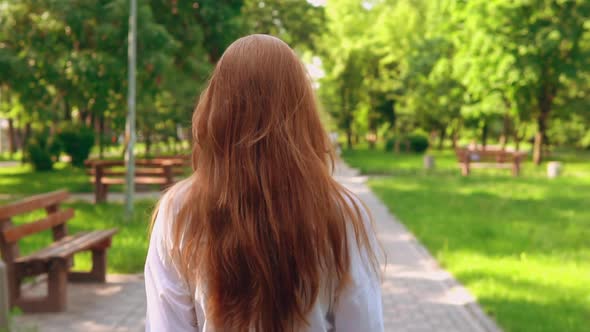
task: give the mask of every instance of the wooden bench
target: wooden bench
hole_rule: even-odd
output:
[[[10,306],[16,306],[27,312],[57,312],[66,310],[67,288],[67,281],[82,282],[105,282],[107,262],[106,251],[110,246],[112,236],[117,233],[117,229],[91,231],[68,235],[66,222],[74,216],[73,209],[60,209],[59,205],[70,196],[66,191],[58,191],[35,196],[0,207],[0,249],[7,268],[7,274]],[[18,241],[27,236],[44,231],[52,229],[53,242],[47,247],[25,256],[20,256]],[[36,276],[47,273],[47,295],[42,297],[28,298],[21,295],[21,285],[24,278]],[[88,272],[73,272],[69,270],[73,263],[73,255],[83,251],[92,251],[92,270]],[[43,208],[47,215],[41,219],[18,225],[14,225],[11,218]]]
[[[136,185],[157,185],[164,189],[174,184],[176,176],[184,174],[185,160],[176,158],[171,158],[167,159],[144,159],[136,160],[135,179]],[[87,172],[91,177],[90,181],[94,184],[95,200],[96,203],[105,202],[107,199],[109,185],[122,185],[126,183],[125,174],[125,162],[121,160],[108,161],[94,160],[86,160]]]
[[[520,173],[520,166],[526,154],[526,153],[514,151],[509,151],[502,149],[479,149],[457,148],[455,151],[461,170],[461,174],[464,176],[470,175],[471,168],[498,168],[511,169],[514,176],[518,176]]]
[[[175,165],[180,166],[187,168],[191,167],[192,165],[192,159],[190,155],[176,155],[172,156],[160,156],[147,159],[143,159],[145,160],[156,161],[172,161]]]

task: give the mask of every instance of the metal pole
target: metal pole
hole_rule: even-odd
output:
[[[134,181],[135,169],[134,147],[136,138],[135,127],[136,85],[136,61],[137,25],[137,4],[136,0],[130,0],[129,32],[128,37],[128,110],[126,122],[126,129],[127,145],[125,161],[126,161],[126,188],[125,199],[127,216],[130,217],[133,213],[133,206],[135,185]]]
[[[10,310],[8,298],[8,291],[9,293],[8,287],[6,271],[6,266],[0,258],[0,330],[4,331],[4,330],[8,331],[9,327],[9,312]]]

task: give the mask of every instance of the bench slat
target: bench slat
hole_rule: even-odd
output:
[[[0,207],[0,220],[7,220],[14,216],[50,206],[65,200],[69,197],[69,192],[61,190],[50,193],[32,196],[20,201],[14,202]]]
[[[136,184],[157,184],[159,185],[168,184],[168,180],[166,178],[162,177],[137,176],[136,176],[135,181]],[[126,183],[125,178],[101,177],[101,183],[109,185],[121,185]],[[96,178],[92,177],[90,182],[94,183]]]
[[[45,218],[41,219],[21,225],[12,227],[2,232],[4,238],[7,243],[13,243],[28,235],[40,232],[66,222],[74,216],[74,210],[70,208],[65,210],[52,213]]]
[[[49,246],[34,253],[26,256],[20,257],[15,260],[16,263],[29,263],[35,261],[46,261],[55,258],[66,258],[77,252],[87,250],[100,243],[112,237],[116,233],[118,232],[118,229],[110,229],[108,230],[104,230],[88,232],[81,232],[74,235],[65,237],[58,241],[53,243]]]
[[[514,166],[513,165],[512,163],[501,163],[477,162],[473,162],[469,164],[471,168],[489,168],[506,169],[510,169]]]
[[[140,169],[136,169],[135,174],[137,176],[162,175],[166,174],[164,168],[142,168]],[[117,171],[105,170],[103,172],[103,176],[125,176],[127,172],[123,171]],[[172,171],[174,175],[181,175],[185,173],[182,169],[174,168]],[[86,174],[93,175],[96,173],[94,169],[89,169]]]

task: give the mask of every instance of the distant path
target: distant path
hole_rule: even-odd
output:
[[[21,164],[21,162],[17,161],[0,161],[0,168],[9,167],[13,167],[17,166]]]
[[[502,331],[483,312],[469,292],[452,277],[449,273],[442,269],[428,252],[402,224],[389,212],[387,208],[370,190],[366,184],[367,177],[358,176],[356,171],[341,163],[337,165],[336,177],[339,182],[358,195],[367,205],[375,220],[378,236],[387,254],[387,266],[382,286],[385,324],[385,331],[422,332],[497,332]]]

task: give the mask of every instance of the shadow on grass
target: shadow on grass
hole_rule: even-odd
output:
[[[446,247],[454,244],[454,248],[471,250],[480,249],[485,245],[487,251],[492,251],[497,254],[509,254],[529,251],[542,253],[569,248],[577,249],[587,246],[587,240],[590,236],[590,220],[589,199],[584,197],[584,193],[590,192],[590,185],[574,185],[563,187],[558,183],[551,183],[546,186],[538,185],[533,187],[535,181],[523,180],[515,183],[496,181],[492,179],[479,178],[475,179],[428,177],[420,178],[419,185],[404,188],[403,184],[409,180],[394,178],[378,178],[371,181],[371,186],[399,217],[406,221],[402,214],[411,213],[412,227],[418,227],[417,232],[427,234],[437,231],[432,238],[433,244],[442,246],[440,235],[452,232],[453,238],[444,239]],[[556,233],[557,229],[568,238],[562,243]],[[402,181],[398,188],[389,186],[394,181]]]
[[[572,287],[564,293],[563,286],[559,288],[499,274],[490,275],[486,273],[459,273],[457,277],[467,284],[477,283],[484,279],[498,289],[518,289],[521,296],[515,296],[508,293],[478,296],[478,301],[485,307],[488,314],[505,323],[504,327],[507,332],[512,331],[586,331],[588,320],[590,316],[590,299],[588,293],[584,293],[584,287]]]
[[[66,189],[72,192],[92,192],[92,185],[89,178],[84,169],[75,168],[65,164],[59,163],[54,170],[43,172],[36,172],[28,165],[22,165],[0,168],[0,193],[4,194],[8,194],[15,197],[40,193],[48,192],[60,189]]]

